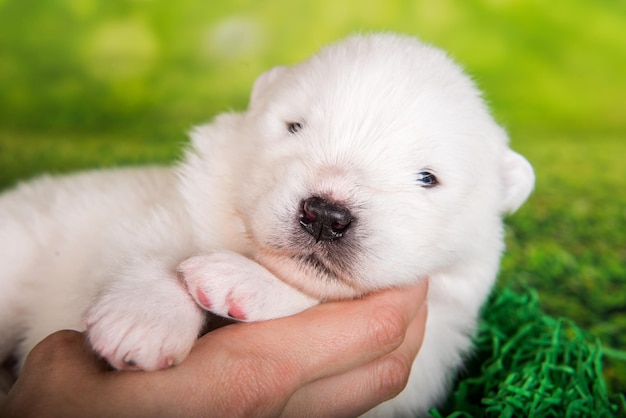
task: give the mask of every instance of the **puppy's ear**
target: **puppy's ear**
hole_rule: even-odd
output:
[[[504,193],[502,211],[505,213],[512,213],[516,211],[528,197],[534,186],[535,178],[533,169],[529,162],[521,155],[507,148],[502,161],[502,170],[504,189]]]
[[[287,67],[281,66],[277,66],[263,73],[258,77],[254,83],[252,90],[250,101],[250,106],[253,106],[258,103],[262,100],[261,98],[269,93],[277,80],[287,71]]]

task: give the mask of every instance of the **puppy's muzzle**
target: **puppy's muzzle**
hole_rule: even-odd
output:
[[[315,238],[316,242],[323,241],[333,241],[342,237],[348,229],[353,219],[352,215],[348,208],[342,205],[323,198],[314,196],[307,199],[302,202],[300,217],[300,224],[305,231]]]

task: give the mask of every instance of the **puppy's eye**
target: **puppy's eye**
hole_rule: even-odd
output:
[[[288,122],[287,124],[287,128],[290,133],[293,134],[294,134],[300,131],[303,127],[302,123],[298,122]]]
[[[429,188],[434,187],[439,184],[437,177],[432,173],[430,172],[424,171],[417,174],[417,180],[421,187]]]

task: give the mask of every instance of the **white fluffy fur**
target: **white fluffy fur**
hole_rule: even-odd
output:
[[[0,358],[14,352],[21,358],[42,338],[60,328],[87,329],[92,346],[116,367],[155,370],[184,360],[204,322],[202,295],[208,298],[214,311],[226,316],[235,304],[246,320],[262,320],[296,313],[322,301],[356,297],[369,292],[430,278],[427,334],[404,393],[370,412],[374,416],[410,416],[422,413],[443,399],[449,382],[470,347],[478,313],[493,284],[503,246],[501,217],[523,203],[534,185],[533,170],[524,158],[509,149],[505,132],[494,122],[473,83],[443,52],[408,37],[386,34],[355,36],[326,48],[301,65],[271,69],[256,81],[247,112],[223,115],[192,132],[192,144],[183,161],[175,168],[147,168],[92,172],[57,178],[43,178],[23,184],[0,197]],[[344,204],[355,217],[344,237],[334,242],[316,242],[298,223],[302,200],[315,195]],[[425,189],[417,180],[417,172],[435,172],[440,185]],[[298,121],[303,129],[291,134],[285,124]],[[303,261],[314,254],[319,264]]]

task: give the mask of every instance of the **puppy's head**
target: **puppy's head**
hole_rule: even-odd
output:
[[[516,210],[530,193],[534,182],[533,171],[525,159],[508,148],[506,135],[491,117],[472,81],[442,52],[411,38],[385,34],[353,37],[326,48],[306,62],[289,68],[280,66],[262,75],[254,85],[250,106],[244,118],[246,136],[254,149],[241,182],[241,213],[254,246],[256,259],[284,280],[308,294],[324,299],[352,297],[385,287],[408,284],[426,276],[466,269],[470,275],[480,271],[491,281],[502,249],[501,215]]]

